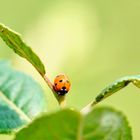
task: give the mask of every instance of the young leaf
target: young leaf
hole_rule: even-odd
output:
[[[38,71],[42,76],[45,74],[45,70],[44,66],[38,56],[33,52],[31,48],[26,45],[22,40],[18,34],[4,26],[5,25],[0,24],[0,36],[3,40],[10,48],[14,50],[15,54],[16,53],[22,57],[27,59]]]
[[[117,80],[108,86],[99,93],[93,102],[89,103],[88,105],[83,108],[81,112],[84,114],[88,113],[93,107],[94,106],[98,103],[106,98],[111,95],[125,87],[130,83],[133,83],[136,87],[140,88],[140,75],[135,75],[133,76],[128,76],[121,78],[118,80]]]
[[[139,88],[140,88],[140,75],[137,75],[133,76],[127,76],[120,79],[116,81],[108,86],[103,90],[99,94],[96,98],[94,103],[97,103],[109,96],[118,91],[126,86],[130,83],[132,83]]]
[[[45,115],[37,119],[31,124],[26,128],[24,128],[20,131],[17,134],[14,140],[66,140],[113,140],[121,140],[119,139],[128,140],[132,140],[131,131],[131,130],[126,119],[121,113],[114,110],[110,108],[105,107],[103,108],[98,108],[94,110],[93,110],[88,114],[84,116],[78,112],[74,110],[66,109],[49,115]]]
[[[0,133],[8,133],[14,131],[14,130],[23,126],[23,124],[28,123],[36,116],[42,112],[46,112],[46,101],[45,97],[41,88],[31,77],[24,74],[20,72],[13,70],[10,66],[10,64],[4,61],[0,61]]]

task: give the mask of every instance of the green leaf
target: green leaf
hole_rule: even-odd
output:
[[[132,140],[131,131],[131,130],[125,117],[121,113],[110,108],[105,107],[103,108],[98,108],[94,110],[92,110],[89,114],[85,115],[85,116],[80,113],[77,111],[68,109],[62,110],[53,114],[45,115],[37,119],[31,124],[27,127],[18,132],[15,139],[13,140],[66,140],[116,140],[121,140],[119,139],[126,140]]]
[[[109,96],[116,92],[125,87],[130,83],[133,83],[136,87],[140,88],[140,75],[137,75],[133,76],[127,76],[115,81],[115,82],[106,87],[105,89],[101,91],[97,97],[96,96],[95,102],[92,103],[95,104],[99,102]]]
[[[45,70],[44,66],[38,56],[33,52],[31,48],[24,43],[18,34],[4,26],[5,25],[0,24],[0,36],[3,40],[10,48],[14,50],[14,52],[21,56],[22,57],[27,59],[38,71],[42,76],[45,74]]]
[[[125,117],[122,113],[115,110],[111,108],[103,107],[102,108],[98,108],[92,111],[85,116],[85,122],[84,120],[85,125],[84,130],[84,136],[83,140],[118,140],[132,140],[131,129]]]
[[[11,68],[9,63],[4,61],[0,61],[0,133],[7,133],[15,131],[16,129],[21,127],[25,124],[31,122],[32,119],[36,116],[42,112],[46,112],[46,99],[42,89],[41,88],[31,77],[24,74],[20,72],[16,71]]]

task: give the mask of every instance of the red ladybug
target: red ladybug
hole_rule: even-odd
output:
[[[70,83],[68,78],[66,78],[68,77],[63,74],[60,74],[59,76],[58,74],[54,80],[54,89],[58,94],[59,95],[65,95],[70,89],[71,84]]]

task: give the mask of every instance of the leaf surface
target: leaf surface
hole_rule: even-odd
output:
[[[0,25],[0,36],[7,45],[16,53],[20,56],[27,59],[38,71],[42,76],[45,74],[45,69],[43,64],[38,56],[33,52],[31,48],[24,43],[20,37],[20,35],[15,32],[11,30],[5,26],[1,24]]]
[[[46,115],[43,116],[37,119],[31,124],[26,128],[24,128],[19,132],[17,134],[15,140],[25,140],[113,140],[132,140],[131,131],[131,130],[126,119],[123,114],[113,109],[106,107],[103,108],[98,108],[94,110],[92,110],[89,114],[85,115],[85,116],[74,110],[66,109],[52,114]]]
[[[95,104],[101,101],[107,97],[111,95],[125,87],[130,83],[133,83],[136,87],[140,88],[140,75],[136,75],[132,76],[129,76],[123,77],[117,80],[108,86],[100,92],[97,96],[95,100],[96,101],[92,103],[94,104],[95,102]]]
[[[16,71],[11,68],[9,63],[4,61],[0,61],[0,133],[8,133],[14,131],[14,130],[23,126],[23,124],[30,123],[33,118],[42,112],[46,112],[46,99],[42,89],[39,84],[34,81],[31,77],[24,74],[20,72]]]

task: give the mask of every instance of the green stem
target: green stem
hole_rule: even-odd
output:
[[[66,104],[66,96],[64,95],[59,95],[59,100],[58,101],[61,108],[65,108]]]
[[[81,111],[82,114],[86,114],[90,112],[98,102],[94,101],[95,102],[92,102],[85,106]]]

